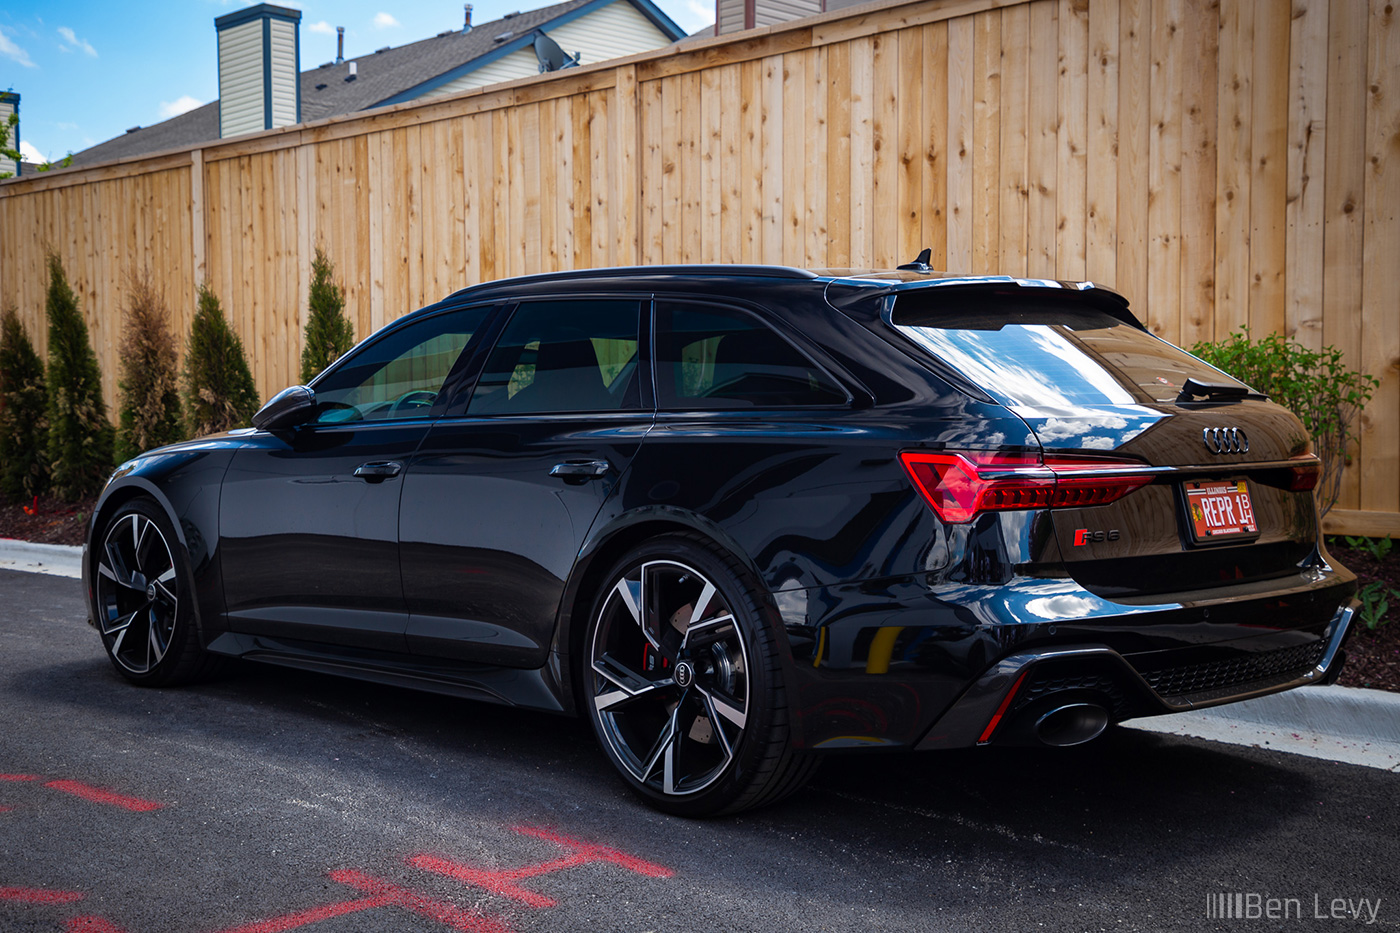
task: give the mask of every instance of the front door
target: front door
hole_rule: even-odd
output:
[[[224,481],[220,506],[221,554],[231,631],[400,652],[405,651],[406,609],[399,566],[398,512],[407,464],[445,404],[437,399],[439,389],[485,316],[485,308],[443,312],[389,331],[336,364],[314,383],[318,411],[312,422],[288,431],[255,433],[250,446],[236,452]]]

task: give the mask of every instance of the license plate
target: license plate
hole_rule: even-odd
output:
[[[1258,534],[1258,528],[1247,483],[1243,480],[1225,482],[1217,481],[1193,481],[1185,484],[1188,511],[1192,524],[1193,537],[1197,542],[1214,541]]]

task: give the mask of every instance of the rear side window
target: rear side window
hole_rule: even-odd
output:
[[[896,329],[1008,406],[1045,408],[1173,402],[1188,377],[1201,382],[1240,385],[1232,378],[1182,350],[1104,312],[1045,300],[989,301],[972,308],[967,298],[940,301],[938,296],[907,295],[899,297],[891,319]]]
[[[637,385],[639,302],[607,300],[529,301],[519,306],[492,351],[469,404],[467,414],[513,414],[620,410],[640,408],[640,393]]]
[[[657,380],[660,408],[675,410],[700,410],[844,405],[848,396],[834,381],[792,345],[766,325],[742,311],[695,303],[657,302]]]

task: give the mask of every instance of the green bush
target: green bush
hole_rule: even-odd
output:
[[[192,322],[185,362],[185,408],[188,436],[197,437],[251,425],[251,419],[261,405],[241,340],[228,324],[218,299],[206,283],[198,288],[198,307]]]
[[[0,493],[10,502],[26,501],[43,492],[47,478],[46,448],[47,444],[47,401],[44,368],[15,309],[9,306],[0,315]]]
[[[117,461],[124,461],[152,448],[163,446],[183,439],[178,383],[178,360],[175,342],[167,324],[168,311],[163,297],[153,284],[148,272],[139,274],[133,271],[128,278],[128,302],[125,331],[121,347],[120,405],[116,443]]]
[[[1275,333],[1253,341],[1246,327],[1218,343],[1197,343],[1191,352],[1271,398],[1297,415],[1312,436],[1313,449],[1323,462],[1323,474],[1317,490],[1317,501],[1324,516],[1335,504],[1340,495],[1342,473],[1349,460],[1349,446],[1355,435],[1352,427],[1358,413],[1379,386],[1379,380],[1346,367],[1342,352],[1331,345],[1317,352]]]
[[[302,356],[301,383],[307,384],[332,363],[351,349],[355,342],[353,326],[345,314],[345,293],[343,287],[334,281],[334,266],[319,246],[313,260],[309,302],[309,315],[305,330],[305,342]]]
[[[89,341],[88,330],[57,253],[47,255],[50,278],[46,301],[49,335],[47,380],[48,386],[48,455],[51,467],[51,487],[57,497],[74,500],[98,493],[113,468],[114,431],[108,419],[103,396],[99,363]]]

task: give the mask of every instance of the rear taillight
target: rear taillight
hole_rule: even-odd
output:
[[[1321,464],[1319,458],[1312,454],[1306,454],[1292,459],[1296,462],[1290,468],[1290,480],[1287,487],[1289,491],[1298,492],[1314,490],[1320,480]]]
[[[956,524],[969,522],[981,512],[1032,509],[1089,507],[1110,503],[1151,482],[1152,475],[1133,471],[1140,463],[1102,458],[1047,457],[971,452],[953,453],[901,452],[900,458],[920,493],[943,521]]]

